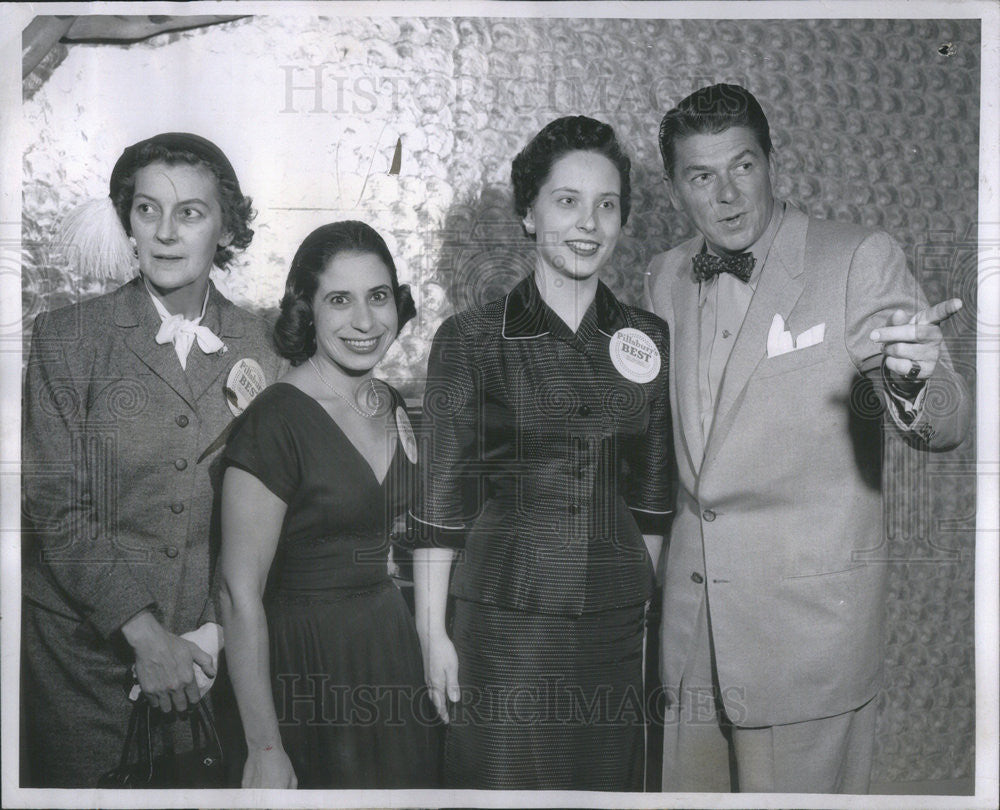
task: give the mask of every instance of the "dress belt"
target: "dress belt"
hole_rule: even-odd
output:
[[[377,582],[353,586],[332,586],[325,589],[303,590],[286,589],[279,586],[269,595],[267,601],[284,604],[308,604],[317,602],[328,603],[334,603],[376,594],[390,587],[395,587],[393,580],[388,577]]]

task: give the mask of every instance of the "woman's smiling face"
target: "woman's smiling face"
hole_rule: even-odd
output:
[[[529,206],[523,222],[527,231],[535,235],[540,271],[575,280],[587,279],[598,273],[613,252],[621,231],[621,212],[620,205],[621,181],[619,170],[611,160],[597,152],[577,150],[565,154],[554,162],[533,203]]]
[[[344,373],[355,374],[369,371],[381,360],[397,334],[398,319],[390,271],[383,261],[373,253],[340,252],[329,260],[320,277],[312,305],[318,355],[339,367]]]

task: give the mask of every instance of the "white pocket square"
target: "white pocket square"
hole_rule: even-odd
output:
[[[802,332],[794,340],[790,332],[786,330],[784,320],[780,314],[775,314],[767,338],[767,357],[771,358],[819,344],[823,341],[825,333],[825,323],[818,324]]]

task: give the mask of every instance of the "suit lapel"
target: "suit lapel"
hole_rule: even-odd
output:
[[[244,329],[234,316],[236,308],[210,284],[209,299],[203,324],[213,330],[227,345],[227,350],[206,355],[197,344],[193,345],[187,360],[187,376],[195,399],[200,400],[224,372],[239,358],[231,356],[228,350],[228,340],[244,337]],[[225,397],[219,382],[217,395],[222,402]]]
[[[713,423],[706,446],[705,463],[706,467],[717,454],[729,431],[748,383],[754,371],[765,357],[767,336],[775,314],[779,312],[786,322],[803,289],[804,250],[808,218],[800,211],[788,205],[762,271],[758,285],[727,364],[721,385]]]
[[[193,345],[188,356],[186,371],[182,369],[171,344],[156,344],[155,337],[161,322],[139,277],[122,289],[123,293],[116,306],[115,321],[118,326],[130,327],[125,342],[137,357],[172,388],[193,410],[197,410],[197,402],[236,358],[229,357],[228,352],[205,354],[197,344]],[[243,326],[235,316],[235,307],[216,290],[210,282],[208,304],[203,322],[223,340],[243,338],[245,332]],[[221,401],[224,395],[220,384],[218,394]]]
[[[175,391],[191,408],[195,409],[195,397],[171,344],[157,344],[155,340],[161,321],[144,288],[141,275],[122,288],[122,295],[115,304],[115,325],[128,329],[124,342],[138,359]]]
[[[700,400],[698,384],[699,352],[699,308],[698,297],[699,287],[688,270],[690,266],[690,254],[682,258],[678,274],[672,284],[671,296],[674,313],[674,331],[671,338],[675,346],[674,375],[682,433],[691,468],[696,474],[700,467],[704,453],[704,445],[700,420]],[[700,238],[690,252],[693,256],[701,242]]]

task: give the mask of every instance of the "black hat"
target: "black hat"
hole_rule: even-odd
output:
[[[110,177],[110,195],[113,199],[124,183],[125,179],[135,171],[137,162],[145,147],[158,146],[172,150],[182,150],[192,153],[217,169],[223,177],[232,182],[238,194],[242,195],[234,169],[226,156],[218,146],[203,137],[190,133],[172,132],[159,134],[127,147],[117,161]]]

